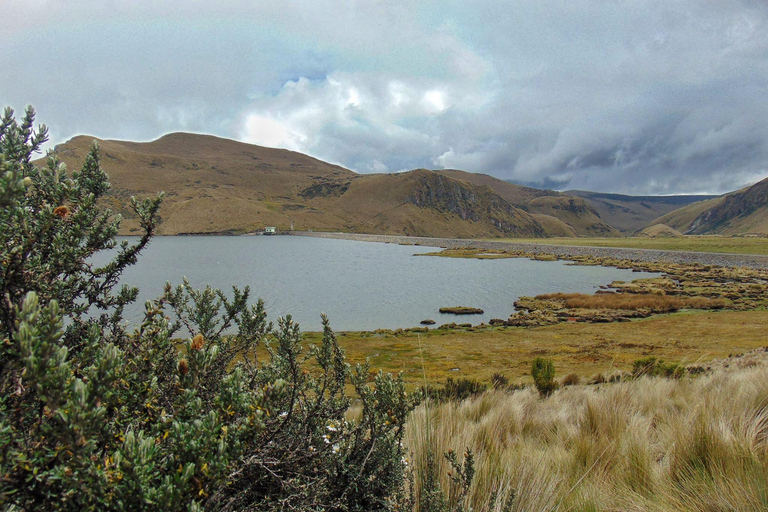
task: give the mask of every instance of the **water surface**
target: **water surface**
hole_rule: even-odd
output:
[[[252,299],[263,298],[270,320],[289,314],[306,330],[320,330],[320,313],[326,313],[336,331],[418,327],[420,321],[429,318],[440,324],[451,322],[479,324],[494,318],[507,319],[514,309],[512,304],[520,297],[560,291],[590,293],[614,280],[629,280],[656,275],[619,269],[591,266],[573,266],[561,261],[545,262],[518,258],[491,260],[427,257],[416,257],[414,253],[432,252],[435,248],[293,236],[179,236],[154,238],[139,259],[139,263],[126,271],[121,282],[140,288],[140,301],[125,314],[128,321],[137,322],[142,314],[144,301],[161,295],[166,280],[177,286],[185,275],[195,287],[213,286],[230,292],[232,284],[241,287],[250,286]],[[458,316],[438,313],[439,307],[467,306],[484,309],[484,315]]]

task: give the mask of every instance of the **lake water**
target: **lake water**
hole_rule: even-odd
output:
[[[592,293],[600,286],[616,280],[629,280],[657,275],[612,268],[567,265],[564,261],[546,262],[517,259],[484,260],[414,256],[414,253],[435,252],[436,248],[292,236],[233,236],[155,237],[139,258],[138,264],[128,269],[120,282],[140,288],[140,299],[125,315],[132,324],[141,318],[144,301],[161,296],[166,280],[177,286],[185,275],[193,286],[202,288],[207,284],[230,292],[233,284],[241,288],[250,285],[252,299],[263,298],[270,320],[289,314],[307,331],[320,330],[320,313],[327,313],[335,331],[388,329],[416,327],[422,319],[434,319],[438,325],[450,322],[480,324],[494,318],[507,319],[514,309],[513,304],[519,297],[559,291]],[[484,309],[484,315],[458,316],[438,313],[439,307],[467,306]]]

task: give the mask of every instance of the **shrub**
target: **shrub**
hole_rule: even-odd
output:
[[[508,388],[509,384],[509,380],[506,376],[502,374],[497,372],[491,376],[491,385],[493,389],[504,389]]]
[[[45,127],[33,130],[34,111],[29,107],[20,126],[8,108],[0,122],[0,285],[0,338],[0,507],[4,510],[296,510],[387,510],[405,503],[405,465],[401,443],[405,419],[414,404],[401,379],[378,374],[370,384],[368,366],[349,367],[326,318],[321,346],[303,347],[300,329],[288,316],[275,327],[267,322],[262,301],[249,305],[250,290],[233,288],[231,297],[216,289],[194,290],[187,281],[175,288],[167,285],[163,297],[146,303],[143,322],[131,332],[122,324],[122,309],[136,298],[137,290],[125,287],[114,291],[122,270],[133,263],[156,229],[161,197],[132,203],[143,230],[136,245],[122,244],[114,259],[102,268],[91,264],[90,255],[113,247],[120,218],[97,205],[110,186],[100,166],[98,146],[93,145],[81,170],[70,175],[52,154],[42,170],[31,164],[31,156],[46,139]],[[346,421],[350,387],[359,398],[362,411],[357,421]],[[173,337],[183,325],[190,335],[180,346]]]
[[[686,373],[686,368],[682,365],[678,363],[665,363],[664,361],[652,356],[648,356],[634,361],[632,374],[634,377],[647,376],[664,376],[670,378],[682,378]]]
[[[455,380],[449,377],[443,387],[439,388],[435,388],[428,386],[421,390],[427,396],[439,401],[461,401],[471,397],[482,393],[486,391],[488,386],[475,379],[461,378]]]
[[[579,376],[575,373],[571,373],[563,377],[561,381],[561,385],[565,387],[567,386],[571,386],[580,384],[581,380]]]
[[[531,373],[536,387],[542,397],[548,397],[556,390],[558,386],[555,380],[555,370],[553,360],[538,357],[533,360]]]
[[[591,385],[597,385],[602,384],[606,382],[606,378],[604,374],[602,373],[599,373],[595,374],[591,377],[590,378],[588,382]]]

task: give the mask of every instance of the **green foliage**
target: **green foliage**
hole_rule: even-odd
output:
[[[449,450],[444,456],[451,469],[448,473],[450,483],[447,497],[440,483],[438,464],[435,458],[433,450],[429,449],[427,453],[426,467],[422,475],[420,496],[416,509],[420,512],[461,512],[472,509],[468,507],[468,496],[475,474],[474,454],[468,448],[464,454],[464,460],[460,461],[453,450]]]
[[[683,377],[686,373],[686,368],[682,365],[678,363],[665,363],[664,361],[652,356],[648,356],[634,361],[632,374],[634,377],[647,376],[663,376],[678,379]]]
[[[469,497],[470,491],[475,480],[476,471],[474,454],[468,447],[463,455],[463,460],[458,457],[455,451],[450,450],[443,455],[450,468],[447,474],[449,482],[447,494],[441,485],[439,476],[439,467],[433,451],[430,447],[426,454],[426,465],[421,474],[421,484],[419,498],[412,508],[419,512],[466,512],[473,510]],[[499,502],[497,490],[493,490],[485,510],[499,510],[506,511],[511,510],[514,503],[515,493],[511,492],[503,502]]]
[[[136,299],[137,290],[124,287],[115,291],[120,275],[126,267],[136,262],[137,256],[152,236],[159,221],[157,213],[162,197],[140,201],[133,198],[132,204],[144,232],[136,244],[122,243],[113,262],[99,268],[88,261],[94,253],[114,247],[120,217],[96,206],[109,188],[107,177],[100,167],[98,146],[94,143],[81,169],[69,175],[65,165],[53,155],[48,156],[45,167],[39,168],[31,163],[32,156],[48,138],[45,126],[33,131],[34,110],[29,107],[20,126],[15,122],[12,109],[6,109],[0,123],[0,227],[0,241],[3,275],[0,284],[0,320],[4,332],[9,333],[15,328],[15,309],[29,291],[35,291],[43,306],[55,298],[69,319],[64,335],[66,345],[71,346],[88,331],[90,324],[97,323],[104,329],[114,327],[124,305]],[[85,320],[85,313],[91,308],[90,319]]]
[[[510,383],[508,377],[498,372],[491,375],[490,381],[491,387],[495,390],[511,392],[525,388],[525,384]]]
[[[231,296],[210,288],[195,290],[188,282],[166,289],[163,297],[146,303],[143,322],[129,333],[122,322],[122,308],[136,298],[137,290],[125,288],[115,291],[121,272],[135,261],[157,226],[161,197],[132,203],[144,231],[135,245],[122,244],[111,262],[99,268],[89,262],[94,253],[113,248],[120,217],[100,208],[98,200],[110,189],[106,174],[100,169],[98,146],[93,146],[81,170],[68,175],[64,166],[51,154],[43,170],[31,165],[31,156],[46,139],[44,126],[33,131],[34,112],[30,108],[19,126],[8,108],[0,123],[0,292],[0,329],[0,509],[9,510],[390,510],[405,504],[405,463],[401,445],[405,419],[415,402],[406,393],[401,379],[379,374],[370,383],[368,366],[349,367],[326,318],[321,346],[302,347],[299,327],[288,317],[273,325],[267,322],[262,301],[249,305],[249,290],[233,288]],[[351,388],[359,399],[363,410],[356,421],[346,420]],[[182,327],[189,337],[180,342],[175,336]]]
[[[532,364],[531,374],[533,378],[536,387],[542,397],[548,397],[557,389],[558,385],[555,379],[555,369],[553,361],[550,359],[536,357]]]
[[[429,386],[423,388],[422,391],[425,395],[440,402],[449,401],[461,401],[474,396],[481,394],[487,390],[488,386],[475,379],[461,378],[455,380],[449,377],[443,387],[436,388]]]
[[[491,385],[493,389],[507,389],[509,386],[509,379],[504,375],[500,373],[496,372],[491,377]]]

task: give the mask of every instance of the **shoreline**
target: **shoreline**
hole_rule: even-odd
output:
[[[335,232],[316,232],[294,231],[286,234],[293,236],[306,236],[310,237],[408,245],[414,245],[450,249],[467,248],[491,250],[521,251],[534,254],[551,254],[567,260],[571,256],[582,257],[611,258],[645,262],[711,265],[731,268],[744,267],[755,269],[768,269],[768,255],[754,255],[649,249],[638,249],[561,245],[538,243],[446,238],[436,238],[394,235],[359,234]]]

